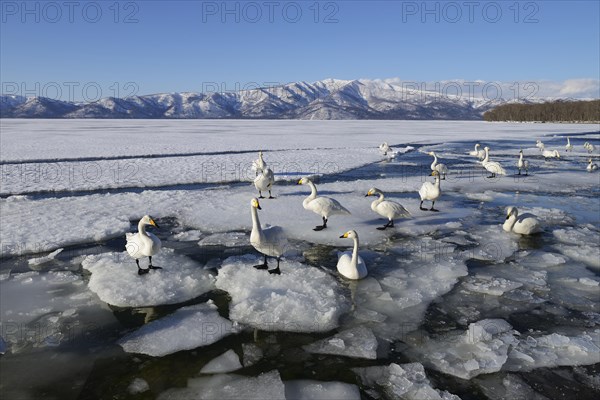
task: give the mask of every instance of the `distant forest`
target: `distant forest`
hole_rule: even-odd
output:
[[[517,121],[562,122],[596,122],[600,121],[600,100],[594,100],[592,101],[558,101],[534,104],[505,104],[497,107],[484,113],[483,117],[485,121]]]

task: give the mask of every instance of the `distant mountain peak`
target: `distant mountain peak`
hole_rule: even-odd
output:
[[[0,115],[4,118],[135,118],[202,119],[214,118],[221,119],[268,119],[406,119],[481,120],[484,112],[507,101],[500,99],[491,100],[467,98],[451,93],[442,96],[429,88],[421,90],[412,85],[382,80],[370,80],[366,79],[344,80],[330,78],[311,83],[301,81],[283,85],[231,92],[198,93],[194,92],[161,93],[123,98],[107,97],[92,103],[68,102],[40,97],[27,98],[15,95],[0,95]],[[522,99],[515,102],[528,102]]]

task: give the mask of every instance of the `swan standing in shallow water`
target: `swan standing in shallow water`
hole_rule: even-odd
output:
[[[356,280],[364,278],[368,274],[365,262],[358,254],[359,239],[356,231],[350,230],[339,237],[342,238],[350,238],[354,240],[354,245],[352,253],[346,252],[339,254],[338,257],[337,269],[340,274],[349,279]]]
[[[400,204],[394,201],[384,200],[384,195],[379,189],[375,188],[371,188],[365,196],[366,197],[368,196],[379,195],[379,198],[371,203],[371,209],[378,214],[384,217],[388,218],[388,222],[382,227],[375,228],[379,230],[384,230],[389,227],[394,227],[394,219],[401,217],[410,217],[410,213]]]
[[[154,234],[147,232],[145,226],[147,225],[151,225],[158,228],[158,226],[152,217],[145,215],[140,220],[138,224],[138,233],[126,233],[126,250],[131,257],[135,259],[138,270],[138,274],[141,275],[148,273],[152,269],[163,269],[160,267],[152,265],[152,256],[158,253],[161,248],[161,241]],[[149,257],[149,265],[147,269],[142,269],[139,264],[139,259],[145,257]]]
[[[349,214],[351,213],[336,200],[331,198],[318,195],[316,187],[310,179],[306,178],[303,178],[298,181],[298,184],[305,184],[309,185],[311,189],[311,193],[303,202],[303,207],[307,210],[313,211],[315,213],[322,216],[323,225],[317,226],[312,230],[319,231],[327,228],[327,223],[329,216],[339,214]]]
[[[423,208],[423,203],[426,199],[432,201],[432,205],[429,211],[439,212],[440,211],[434,208],[435,201],[439,198],[441,194],[440,181],[439,173],[437,171],[433,171],[431,175],[435,177],[435,183],[427,182],[429,181],[424,182],[422,186],[418,192],[421,198],[420,209],[427,212],[427,209]]]
[[[434,157],[434,160],[431,165],[431,170],[433,171],[437,171],[441,176],[444,181],[448,172],[448,169],[445,164],[441,163],[438,163],[438,160],[436,154],[432,151],[428,153],[429,155]]]
[[[272,170],[268,167],[267,167],[258,174],[254,180],[254,184],[259,193],[259,198],[265,198],[262,195],[262,191],[267,191],[268,189],[269,195],[269,199],[274,199],[271,192],[274,181],[274,174]]]
[[[560,154],[559,154],[558,150],[544,150],[542,153],[543,157],[547,159],[548,158],[560,158]]]
[[[536,146],[541,152],[544,151],[545,146],[544,145],[540,140],[537,140],[536,142]]]
[[[263,264],[255,265],[254,268],[261,269],[268,269],[267,256],[275,257],[277,261],[277,268],[267,271],[272,274],[281,274],[279,267],[280,262],[280,258],[284,253],[288,243],[283,228],[276,226],[271,226],[263,229],[260,223],[257,210],[261,209],[258,199],[254,198],[251,201],[252,230],[250,237],[250,243],[258,252],[264,255],[264,260]]]
[[[480,149],[479,150],[480,144],[478,143],[474,145],[476,146],[475,147],[473,151],[469,152],[469,155],[477,157],[480,161],[481,160],[485,157],[485,151]]]
[[[569,152],[567,151],[572,151],[573,149],[573,147],[570,142],[570,138],[568,136],[567,138],[567,143],[565,147],[566,151]]]
[[[507,215],[506,220],[503,225],[503,229],[507,232],[511,232],[523,235],[527,235],[540,232],[541,230],[539,221],[531,214],[524,214],[520,216],[518,215],[518,211],[516,207],[511,206],[507,208]]]
[[[587,171],[590,172],[596,171],[598,169],[598,165],[594,163],[593,162],[591,158],[589,159],[588,160],[588,164],[586,168]]]
[[[521,170],[523,169],[525,170],[525,174],[527,177],[528,173],[529,162],[523,158],[523,150],[520,150],[519,155],[519,159],[517,163],[518,171],[518,175],[521,175]]]
[[[253,161],[252,169],[256,172],[256,176],[257,176],[264,171],[267,165],[265,161],[263,159],[263,155],[262,151],[259,151],[259,155],[258,159]]]
[[[501,175],[506,175],[506,171],[505,170],[498,162],[492,161],[489,160],[489,147],[486,146],[484,149],[485,151],[485,157],[482,161],[482,164],[487,171],[491,173],[491,175],[487,177],[490,178],[495,178],[496,174]]]

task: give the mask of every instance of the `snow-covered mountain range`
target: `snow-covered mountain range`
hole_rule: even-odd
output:
[[[224,119],[228,118],[277,119],[317,119],[322,120],[345,119],[411,119],[476,120],[481,119],[484,112],[509,100],[499,98],[491,100],[482,98],[444,94],[435,91],[419,90],[413,85],[390,84],[379,80],[342,80],[329,79],[311,83],[301,82],[272,87],[221,93],[194,93],[188,92],[134,96],[122,99],[110,97],[87,103],[68,102],[42,97],[26,97],[15,95],[0,95],[0,115],[4,118],[87,118],[198,119],[209,118]],[[522,100],[509,101],[527,102]]]

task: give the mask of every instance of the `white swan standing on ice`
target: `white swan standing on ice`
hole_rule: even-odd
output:
[[[475,147],[473,151],[469,152],[469,155],[477,157],[480,161],[481,160],[485,157],[485,151],[480,149],[479,150],[480,144],[478,143],[474,145],[476,146]]]
[[[435,177],[435,183],[427,182],[429,181],[424,182],[418,192],[421,198],[420,209],[427,212],[427,208],[423,208],[423,202],[426,200],[432,201],[432,205],[429,211],[439,212],[440,211],[434,208],[435,201],[439,198],[441,194],[440,181],[439,173],[437,171],[433,171],[431,175]]]
[[[259,173],[254,180],[254,187],[258,190],[259,194],[259,198],[264,198],[261,191],[269,191],[269,199],[273,199],[272,192],[272,186],[274,182],[274,174],[272,170],[268,167],[266,167]]]
[[[163,269],[160,267],[152,265],[152,256],[158,253],[161,248],[161,243],[160,239],[150,232],[146,232],[146,225],[151,225],[157,228],[159,227],[151,216],[145,215],[140,220],[138,224],[138,232],[134,234],[132,233],[126,233],[126,250],[131,257],[135,259],[138,270],[138,274],[141,275],[148,273],[152,269]],[[145,257],[149,257],[149,265],[147,269],[142,269],[139,264],[139,259]]]
[[[545,145],[544,147],[544,143],[539,140],[536,141],[536,146],[541,152],[544,151]]]
[[[539,232],[541,231],[540,223],[535,217],[534,215],[526,213],[519,216],[517,208],[513,206],[507,207],[507,216],[505,221],[503,225],[503,229],[507,232],[512,232],[523,235],[527,235]]]
[[[259,173],[263,172],[267,165],[263,158],[263,154],[262,151],[259,151],[259,155],[258,159],[253,161],[252,169],[255,170],[257,177]]]
[[[523,169],[525,170],[525,174],[527,177],[528,173],[529,162],[523,158],[523,150],[520,150],[519,155],[519,159],[517,163],[518,173],[518,175],[521,175],[521,170]]]
[[[571,145],[570,140],[569,136],[568,138],[567,136],[567,144],[565,146],[566,151],[569,152],[567,151],[572,151],[573,149],[573,145]]]
[[[585,147],[588,151],[588,153],[590,153],[594,152],[595,148],[596,147],[592,144],[588,142],[585,142],[584,145],[584,149]]]
[[[378,214],[384,217],[388,218],[388,222],[382,227],[377,227],[378,230],[384,230],[389,227],[394,227],[394,219],[401,217],[410,217],[410,213],[400,204],[396,202],[384,199],[384,194],[378,188],[371,188],[365,196],[379,195],[379,198],[371,203],[371,209]]]
[[[438,163],[438,160],[436,154],[432,151],[428,153],[429,155],[434,157],[434,160],[431,165],[431,169],[432,171],[436,171],[440,174],[442,178],[444,181],[448,172],[448,169],[445,164],[441,163]]]
[[[487,171],[491,173],[491,175],[487,177],[489,178],[493,178],[497,175],[495,174],[502,175],[506,175],[506,171],[505,170],[498,162],[492,161],[489,160],[489,147],[486,146],[484,149],[485,151],[485,157],[482,161],[482,164]]]
[[[306,184],[310,186],[311,190],[311,194],[303,200],[303,207],[307,210],[313,211],[315,213],[322,216],[323,225],[317,226],[312,230],[319,231],[327,228],[327,223],[329,216],[339,214],[349,214],[351,213],[336,200],[331,198],[318,195],[316,187],[312,181],[306,177],[299,180],[297,184]]]
[[[379,147],[379,150],[383,156],[385,156],[391,159],[396,157],[397,153],[398,152],[393,151],[393,149],[389,146],[387,142],[383,142]]]
[[[596,171],[598,169],[598,165],[594,163],[593,162],[591,158],[589,159],[588,160],[588,164],[586,168],[587,171],[590,172]]]
[[[560,154],[559,154],[558,150],[544,150],[542,153],[543,157],[547,159],[548,158],[560,158]]]
[[[350,230],[339,237],[342,238],[352,238],[354,242],[353,252],[344,252],[338,255],[337,269],[340,274],[349,279],[356,280],[364,278],[368,273],[365,262],[358,254],[359,239],[356,231]]]
[[[277,268],[267,271],[272,274],[281,274],[279,266],[280,262],[280,258],[284,253],[288,243],[283,228],[276,226],[271,226],[263,229],[258,218],[258,212],[261,208],[258,199],[254,198],[251,201],[252,230],[250,237],[250,243],[258,252],[264,255],[264,260],[263,264],[253,266],[258,269],[268,269],[267,256],[275,257],[277,261]]]

